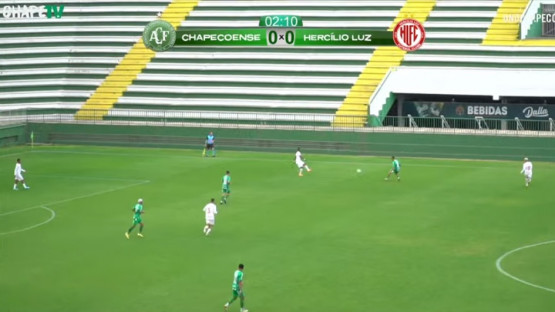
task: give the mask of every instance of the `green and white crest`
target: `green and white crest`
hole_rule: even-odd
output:
[[[176,32],[172,25],[166,21],[160,20],[156,20],[149,23],[144,29],[142,38],[144,43],[146,47],[156,52],[165,51],[169,49],[174,45],[176,38]]]

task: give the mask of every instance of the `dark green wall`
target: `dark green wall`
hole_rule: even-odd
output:
[[[464,135],[377,133],[341,132],[274,130],[185,128],[136,126],[41,124],[30,123],[27,132],[34,131],[36,142],[59,144],[81,144],[129,146],[193,148],[202,149],[204,138],[209,130],[215,131],[217,149],[221,151],[230,150],[241,150],[290,152],[300,145],[305,151],[324,153],[361,155],[392,155],[422,157],[488,159],[500,159],[515,160],[527,156],[539,161],[555,161],[555,138]]]
[[[17,125],[13,126],[0,126],[0,147],[25,144],[26,140],[25,136],[26,130],[24,125]]]

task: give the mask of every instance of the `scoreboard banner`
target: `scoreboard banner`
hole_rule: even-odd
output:
[[[419,48],[425,40],[425,31],[422,25],[416,20],[408,19],[399,22],[393,32],[384,29],[348,28],[328,28],[304,27],[301,17],[292,15],[276,15],[274,16],[262,16],[259,21],[259,28],[196,28],[180,27],[177,31],[168,23],[162,20],[158,20],[151,22],[145,27],[142,39],[147,47],[157,52],[169,50],[173,46],[262,46],[272,47],[319,46],[398,46],[401,50],[413,51]]]
[[[242,28],[238,29],[229,28],[225,29],[189,29],[177,31],[175,46],[199,45],[204,46],[337,46],[394,46],[395,44],[392,36],[392,32],[375,30],[335,28],[334,29],[312,28]]]

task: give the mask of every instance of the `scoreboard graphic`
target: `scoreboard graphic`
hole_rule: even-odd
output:
[[[402,50],[411,51],[416,50],[424,43],[425,33],[423,26],[417,20],[407,19],[397,24],[393,32],[381,29],[345,28],[325,28],[303,27],[303,22],[301,16],[289,15],[271,15],[259,17],[259,27],[247,28],[180,28],[176,31],[170,24],[162,20],[153,21],[146,26],[143,35],[143,41],[147,47],[155,51],[165,51],[174,46],[242,46],[291,47],[314,46],[397,46]]]

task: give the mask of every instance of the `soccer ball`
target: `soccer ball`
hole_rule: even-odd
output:
[[[357,169],[356,171],[357,173],[361,173],[363,171],[361,169]]]

